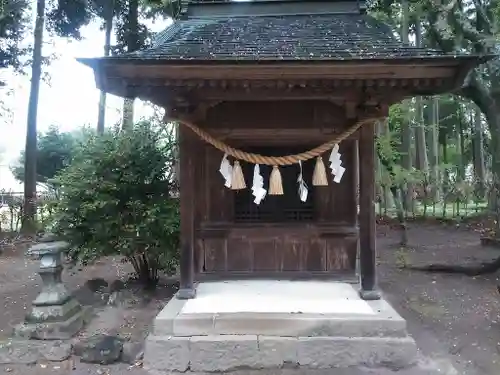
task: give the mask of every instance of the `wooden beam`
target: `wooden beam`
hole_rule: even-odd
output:
[[[442,62],[432,61],[424,62],[416,60],[413,64],[408,62],[401,64],[394,63],[390,64],[386,61],[377,62],[373,61],[320,63],[314,64],[308,63],[292,65],[268,64],[240,65],[232,64],[223,65],[215,64],[181,65],[132,64],[128,63],[118,64],[110,64],[103,69],[107,77],[128,77],[178,79],[245,79],[249,80],[262,79],[275,79],[279,76],[281,79],[298,78],[306,80],[315,79],[359,79],[402,78],[410,79],[417,78],[437,78],[454,77],[461,64],[457,61],[451,61]]]
[[[195,202],[195,161],[194,159],[195,153],[191,146],[193,134],[185,127],[179,127],[179,142],[180,164],[180,214],[181,218],[180,229],[181,234],[180,245],[180,287],[176,296],[179,299],[190,299],[195,297],[196,293],[194,285],[194,276],[195,271],[194,266],[194,236]]]
[[[375,122],[363,125],[360,130],[359,145],[359,199],[360,205],[359,220],[360,242],[360,282],[361,284],[360,297],[366,300],[376,300],[380,299],[380,294],[377,289],[376,270],[375,208],[375,141],[374,137],[375,133]]]

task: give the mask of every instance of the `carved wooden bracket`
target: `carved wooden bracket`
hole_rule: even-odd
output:
[[[179,97],[171,106],[169,112],[169,117],[181,119],[196,122],[203,121],[206,117],[207,111],[211,108],[215,106],[221,102],[217,101],[193,102],[184,98],[182,99]]]

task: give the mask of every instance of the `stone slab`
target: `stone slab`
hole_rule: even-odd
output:
[[[186,301],[176,298],[176,295],[174,295],[156,317],[153,323],[153,334],[157,336],[164,336],[173,335],[174,329],[174,321],[180,313]]]
[[[91,314],[91,307],[83,307],[80,311],[65,321],[36,323],[28,323],[26,322],[19,325],[14,328],[14,336],[16,337],[28,339],[51,340],[62,340],[71,338],[82,329],[84,325],[90,320]]]
[[[71,354],[71,345],[60,341],[21,340],[14,340],[10,339],[5,341],[0,341],[0,365],[20,364],[29,365],[33,364],[40,360],[56,361],[58,362],[66,360]]]
[[[81,310],[81,306],[76,299],[70,298],[64,303],[60,305],[39,305],[41,306],[33,305],[33,306],[30,312],[26,317],[26,321],[30,323],[53,322],[64,321],[76,314]]]
[[[437,363],[429,365],[422,365],[418,364],[413,367],[396,371],[384,368],[373,369],[367,368],[321,369],[296,368],[268,369],[253,370],[245,369],[227,372],[219,372],[218,375],[460,375],[451,365],[444,367]],[[150,369],[146,371],[151,375],[180,375],[180,372],[172,372]],[[193,372],[189,371],[184,373],[186,375],[212,375],[215,373],[207,372]]]
[[[43,287],[40,293],[33,302],[33,306],[44,306],[59,305],[63,304],[71,298],[71,294],[62,283],[56,283],[58,284],[48,285]]]
[[[359,314],[281,313],[242,312],[238,313],[184,313],[186,301],[173,298],[158,315],[155,319],[152,333],[157,336],[180,336],[184,337],[206,335],[254,335],[295,337],[300,336],[312,336],[381,337],[403,337],[407,336],[405,320],[384,300],[363,302],[367,304],[374,313],[369,315]],[[353,298],[359,298],[358,294],[353,290]],[[224,304],[230,304],[232,300],[227,300]]]
[[[196,298],[188,300],[182,310],[182,314],[213,313],[291,313],[302,314],[307,313],[328,314],[371,315],[375,314],[369,304],[359,298],[358,293],[351,284],[327,281],[248,280],[244,281],[234,281],[210,282],[200,283],[197,287]]]
[[[146,341],[145,358],[145,365],[148,369],[167,371],[220,372],[236,370],[243,368],[253,369],[280,368],[288,366],[313,369],[334,368],[343,368],[361,366],[373,368],[382,367],[398,369],[413,365],[417,354],[417,348],[414,340],[409,337],[403,338],[315,337],[266,337],[254,335],[226,335],[183,337],[159,337],[150,335]]]
[[[60,253],[65,250],[69,247],[69,243],[62,241],[55,241],[53,242],[42,242],[34,245],[30,247],[26,253],[26,255],[31,256],[43,256],[49,254],[56,254]]]
[[[161,337],[149,335],[145,342],[144,367],[169,373],[175,371],[180,372],[184,372],[189,368],[190,358],[189,338],[175,338],[171,336],[161,336]]]

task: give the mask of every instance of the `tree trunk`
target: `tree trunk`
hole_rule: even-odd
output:
[[[490,193],[493,198],[493,204],[492,208],[495,215],[495,223],[494,234],[496,238],[500,238],[500,138],[500,102],[494,106],[496,107],[495,114],[495,122],[492,123],[488,122],[491,138],[492,176],[492,184]]]
[[[485,166],[484,149],[484,142],[482,126],[482,122],[481,111],[476,107],[474,110],[474,161],[474,169],[475,179],[477,184],[477,188],[480,189],[481,194],[484,194],[485,190],[486,180]]]
[[[24,205],[23,213],[22,230],[24,234],[33,235],[36,233],[36,202],[37,170],[36,166],[37,162],[37,115],[40,84],[41,80],[42,52],[45,11],[45,0],[37,0],[36,9],[36,16],[34,34],[34,43],[30,93],[28,106],[27,125],[25,154]]]
[[[457,107],[457,115],[459,120],[458,122],[457,135],[457,141],[458,153],[460,156],[460,164],[458,170],[458,176],[460,181],[465,181],[466,167],[467,161],[464,153],[465,149],[465,143],[464,120],[464,116],[460,100],[456,99]]]
[[[114,0],[108,0],[105,18],[105,32],[104,55],[106,57],[110,55],[111,41],[111,35],[113,26],[114,8]],[[97,131],[100,135],[104,132],[105,124],[106,100],[106,95],[105,91],[101,90],[100,94],[98,116]]]
[[[500,146],[499,142],[500,124],[500,113],[498,110],[500,106],[484,84],[477,79],[476,72],[471,72],[467,77],[463,88],[460,93],[465,97],[473,101],[481,110],[485,116],[491,136],[492,175],[492,185],[490,193],[494,203],[492,207],[495,215],[495,226],[494,230],[496,238],[500,238]]]
[[[427,176],[429,169],[429,165],[427,153],[427,149],[425,133],[425,127],[423,115],[423,106],[421,97],[415,98],[416,102],[416,112],[417,116],[416,121],[415,135],[416,147],[416,157],[418,169],[423,172]]]
[[[438,137],[439,131],[439,96],[434,96],[431,101],[431,107],[432,109],[431,114],[432,118],[431,123],[431,128],[429,134],[430,167],[430,182],[432,186],[433,198],[434,202],[438,202],[440,199],[440,190],[441,186],[439,172],[439,141]]]
[[[400,235],[401,233],[400,244],[407,247],[408,241],[407,225],[406,225],[404,209],[402,202],[402,195],[403,189],[398,187],[395,183],[397,179],[393,163],[382,151],[379,143],[377,141],[377,146],[376,150],[377,158],[380,162],[381,166],[383,166],[389,176],[388,181],[391,181],[392,183],[389,187],[390,194],[384,194],[387,196],[392,196],[392,202],[396,208],[396,212],[397,216],[400,226]],[[388,127],[388,123],[384,122],[378,125],[383,126],[381,129],[381,132],[385,132]],[[389,199],[385,201],[389,204]]]
[[[424,173],[426,179],[428,179],[429,164],[428,160],[425,133],[425,126],[423,112],[423,108],[422,97],[415,97],[416,126],[415,131],[416,153],[416,163],[420,171]],[[418,20],[415,25],[416,35],[415,34],[416,42],[416,46],[421,48],[422,42],[421,24]]]
[[[129,98],[125,98],[123,102],[122,121],[122,129],[129,129],[133,127],[134,119],[134,99]]]
[[[389,176],[389,173],[386,168],[385,169],[380,161],[380,158],[377,153],[377,158],[380,168],[381,177],[384,182],[383,191],[384,210],[389,209],[395,207],[395,203],[394,198],[390,189],[391,183],[391,176]],[[389,133],[389,128],[388,119],[384,120],[386,121],[380,122],[379,127],[379,136],[384,137],[390,136]],[[388,212],[384,212],[385,215]],[[403,210],[401,213],[404,214]]]
[[[140,48],[139,35],[138,10],[139,10],[139,0],[129,0],[128,5],[127,24],[128,28],[127,33],[127,50],[129,53],[137,50]],[[124,98],[123,110],[122,129],[128,129],[133,126],[134,116],[134,98]]]
[[[401,128],[401,167],[406,170],[407,173],[411,173],[412,169],[411,148],[412,134],[412,130],[410,126],[408,115],[408,102],[406,99],[402,104],[404,115],[404,119]],[[408,37],[409,33],[409,5],[408,0],[402,0],[401,4],[402,8],[402,29],[401,34],[404,45],[409,43]],[[413,187],[411,183],[407,183],[403,199],[405,210],[411,209],[413,197]]]
[[[380,158],[376,155],[375,165],[376,173],[375,181],[376,187],[376,195],[378,199],[379,207],[379,211],[381,211],[385,208],[387,208],[383,191],[383,174],[382,170],[383,168],[380,161]],[[381,137],[381,129],[383,125],[382,121],[378,121],[375,125],[376,137],[379,138]]]

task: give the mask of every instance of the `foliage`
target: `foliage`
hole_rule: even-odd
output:
[[[145,8],[146,14],[150,17],[154,17],[159,14],[164,17],[170,17],[176,20],[179,16],[181,11],[181,0],[145,0],[143,5],[146,5],[146,10]]]
[[[37,182],[46,183],[51,179],[55,177],[57,173],[69,165],[78,143],[78,134],[66,132],[61,132],[58,128],[53,126],[45,133],[38,134],[37,147]],[[14,176],[20,181],[24,182],[24,177],[25,153],[22,151],[17,165],[11,169]]]
[[[26,11],[29,6],[29,1],[21,0],[0,0],[0,69],[10,67],[19,68],[21,64],[20,58],[27,52],[25,48],[21,47],[20,43],[25,35],[27,28],[28,18],[26,14]]]
[[[93,16],[92,9],[89,5],[93,1],[83,0],[58,0],[47,12],[47,25],[49,30],[57,35],[65,37],[70,37],[76,39],[81,39],[80,29],[91,22]]]
[[[165,178],[173,164],[175,145],[172,138],[166,137],[164,130],[151,124],[147,121],[143,121],[131,129],[124,131],[114,129],[99,136],[91,135],[78,149],[71,164],[56,177],[55,181],[61,189],[61,198],[56,208],[52,230],[68,240],[73,246],[69,254],[73,260],[87,263],[104,256],[121,254],[132,264],[140,280],[147,284],[154,283],[157,279],[159,270],[173,271],[177,261],[179,241],[179,213],[178,200],[170,194],[175,188],[172,182]]]

